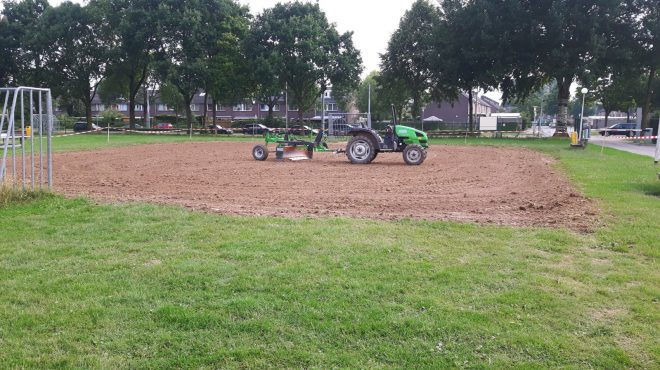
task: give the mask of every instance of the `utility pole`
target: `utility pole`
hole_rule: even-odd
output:
[[[145,128],[149,128],[151,127],[150,120],[150,105],[149,92],[148,85],[146,88],[145,86],[146,106]]]
[[[371,84],[369,84],[368,87],[368,112],[367,123],[369,128],[372,128],[371,111]]]
[[[321,131],[324,131],[325,129],[325,91],[323,91],[321,95],[322,112],[321,119]]]
[[[543,110],[545,95],[545,87],[544,89],[544,93],[542,97],[542,100],[540,108],[540,114],[538,122],[538,136],[541,137],[542,129],[543,114]]]
[[[288,130],[288,123],[289,119],[288,114],[289,114],[288,95],[288,83],[285,83],[285,128],[287,132]]]
[[[656,144],[655,157],[654,157],[656,166],[660,161],[660,140],[658,140],[658,138],[660,135],[660,117],[659,119],[658,126],[658,130],[656,136]],[[660,177],[660,172],[658,175],[659,179]]]

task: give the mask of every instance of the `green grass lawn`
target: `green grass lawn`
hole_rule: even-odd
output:
[[[581,190],[596,201],[602,213],[594,233],[579,234],[563,229],[497,227],[443,222],[324,219],[295,220],[261,217],[232,217],[191,212],[182,208],[140,204],[99,206],[90,201],[43,194],[35,198],[4,191],[0,209],[0,367],[77,368],[334,368],[405,368],[486,367],[527,368],[657,368],[660,357],[660,269],[660,182],[650,159],[592,146],[585,151],[568,151],[566,142],[551,140],[532,141],[469,139],[469,145],[517,145],[543,151],[553,156]],[[103,146],[93,137],[69,140],[68,150]],[[122,145],[145,143],[128,135]],[[464,144],[463,140],[446,139],[435,144]]]

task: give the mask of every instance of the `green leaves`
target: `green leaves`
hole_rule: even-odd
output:
[[[441,14],[438,8],[425,0],[417,0],[401,20],[399,27],[390,39],[386,53],[381,55],[381,64],[383,85],[390,90],[400,90],[404,86],[412,100],[411,107],[413,118],[419,117],[424,104],[430,99],[433,85],[432,75],[434,55],[439,50],[434,47],[433,37],[434,30],[441,21]]]
[[[331,86],[339,97],[346,96],[357,87],[362,67],[360,53],[353,45],[351,33],[339,34],[334,25],[330,24],[318,4],[294,2],[283,4],[278,4],[274,7],[266,10],[255,19],[248,40],[248,53],[255,64],[258,75],[257,85],[260,95],[283,90],[287,85],[292,99],[299,108],[299,118],[307,110],[313,106],[320,94]],[[267,73],[272,73],[269,80]]]

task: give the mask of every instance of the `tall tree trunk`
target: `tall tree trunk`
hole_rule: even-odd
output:
[[[93,121],[91,105],[91,100],[89,99],[84,100],[84,101],[86,116],[87,127],[90,131],[92,129],[92,125]]]
[[[641,121],[642,129],[645,129],[649,127],[649,119],[651,107],[651,98],[653,94],[652,86],[655,78],[656,72],[656,68],[652,67],[649,72],[645,93],[644,102],[642,109],[642,119]]]
[[[299,106],[298,108],[298,120],[299,120],[298,124],[302,125],[303,123],[304,112]]]
[[[268,108],[268,112],[267,119],[269,123],[272,123],[274,120],[274,109],[275,101],[269,101]]]
[[[213,114],[212,121],[213,125],[217,124],[216,123],[216,115],[217,117],[216,111],[217,107],[217,103],[215,99],[216,98],[212,98],[212,105],[213,103],[212,112],[212,116]]]
[[[130,129],[135,129],[135,109],[136,97],[146,78],[146,73],[148,68],[148,64],[145,64],[142,69],[140,78],[136,78],[137,71],[132,72],[129,78],[129,125]]]
[[[627,115],[626,123],[627,121],[627,123],[630,122],[630,108],[628,108],[626,113]]]
[[[189,134],[192,134],[194,117],[190,106],[194,96],[194,92],[191,96],[185,96],[184,101],[185,99],[185,105],[184,107],[186,115],[187,125],[189,130]]]
[[[148,86],[145,85],[144,90],[143,107],[142,105],[143,117],[143,127],[148,127],[147,121],[148,111],[147,102],[149,98],[148,93]]]
[[[82,92],[82,101],[85,106],[86,117],[87,127],[90,131],[92,128],[93,120],[91,107],[93,99],[94,99],[97,91],[98,86],[101,81],[97,81],[93,88],[91,86],[87,85],[84,92]]]
[[[207,116],[207,112],[208,108],[207,107],[208,97],[208,93],[205,93],[204,100],[204,106],[203,111],[202,124],[203,128],[206,128]]]
[[[555,137],[567,137],[568,135],[567,131],[568,119],[568,106],[570,98],[570,87],[572,80],[568,78],[562,77],[556,79],[558,88],[558,117],[556,126]]]
[[[135,129],[135,97],[134,95],[129,98],[129,125],[130,129]]]
[[[610,113],[611,113],[610,111],[606,109],[605,112],[605,127],[608,127],[608,122]]]
[[[134,108],[135,96],[136,94],[134,93],[135,77],[132,73],[129,77],[129,108],[129,128],[132,130],[136,129],[135,128],[135,113]]]
[[[469,113],[468,121],[469,123],[469,131],[472,132],[474,131],[474,111],[473,96],[473,92],[471,88],[470,88],[468,93]]]

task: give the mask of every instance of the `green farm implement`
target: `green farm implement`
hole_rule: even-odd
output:
[[[276,159],[281,160],[287,159],[296,160],[312,159],[314,152],[345,153],[352,164],[367,164],[372,162],[379,153],[402,153],[404,162],[409,165],[419,165],[423,163],[426,157],[426,151],[428,147],[428,137],[425,132],[409,127],[397,124],[395,117],[393,125],[387,127],[383,136],[373,129],[364,127],[352,127],[348,132],[349,140],[345,149],[333,150],[328,147],[326,135],[321,129],[313,141],[301,140],[289,134],[282,135],[269,133],[265,133],[265,145],[256,145],[253,149],[252,153],[255,160],[264,161],[269,157],[269,146],[275,145]],[[393,114],[396,118],[396,113],[393,107]]]

